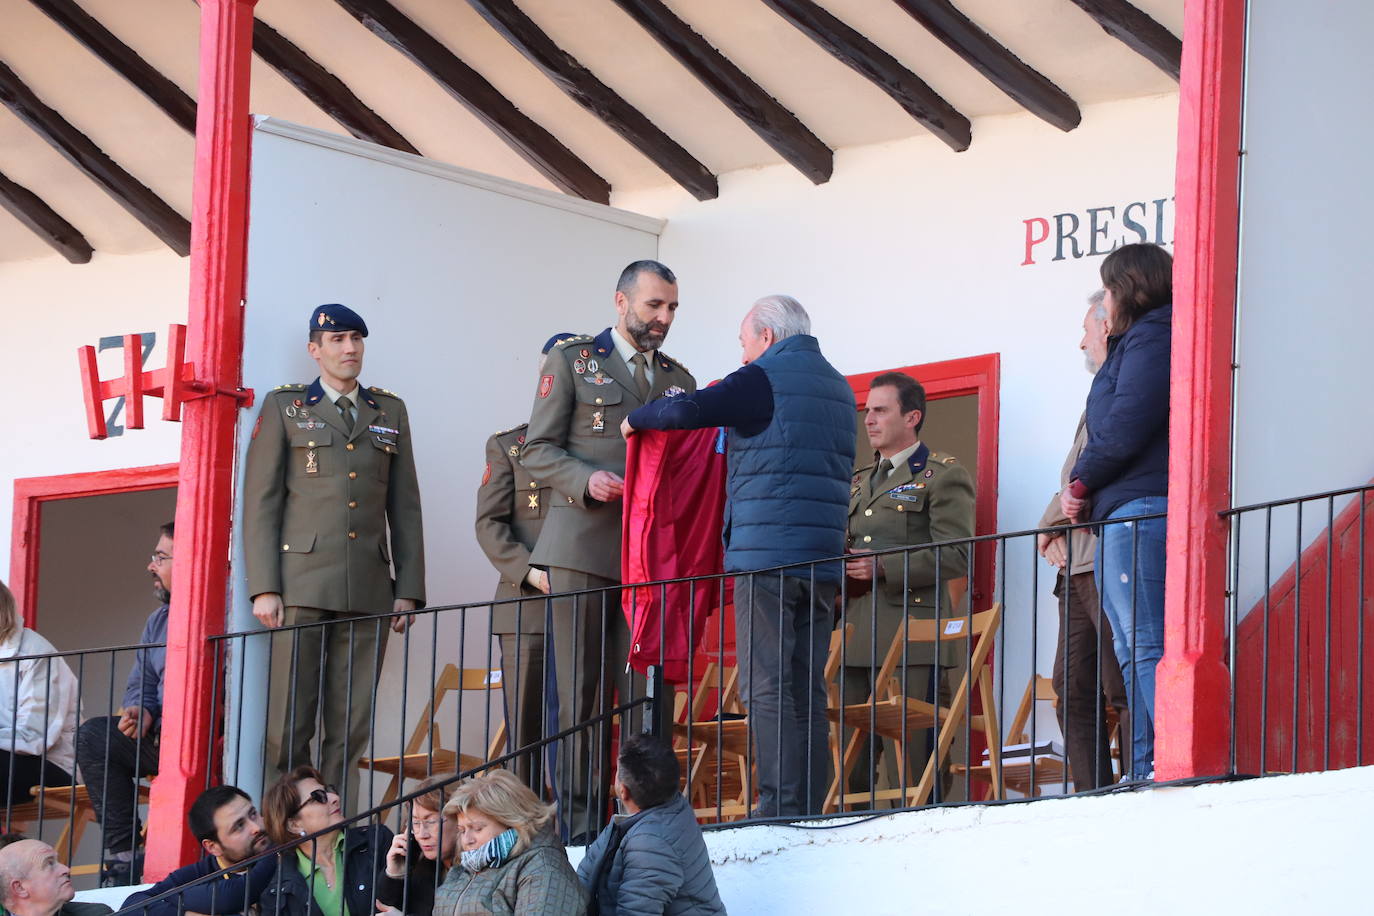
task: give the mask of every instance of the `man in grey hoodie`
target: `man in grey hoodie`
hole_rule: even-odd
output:
[[[675,751],[665,743],[648,735],[635,735],[622,743],[613,790],[623,810],[589,847],[577,875],[594,899],[594,910],[602,916],[642,916],[664,914],[675,916],[714,916],[726,913],[716,886],[703,836],[690,805],[679,790],[680,768]]]

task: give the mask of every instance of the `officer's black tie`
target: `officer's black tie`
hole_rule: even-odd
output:
[[[635,365],[634,378],[640,399],[647,402],[650,391],[650,385],[647,377],[646,366],[646,359],[643,353],[635,353],[630,360]]]
[[[346,396],[342,396],[337,399],[335,403],[341,415],[346,428],[350,433],[353,431],[354,419],[353,405],[350,399]]]

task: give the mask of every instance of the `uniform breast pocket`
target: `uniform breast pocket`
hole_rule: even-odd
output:
[[[290,464],[292,476],[306,478],[331,476],[336,473],[335,458],[331,451],[333,432],[327,428],[311,430],[302,430],[291,434],[290,440],[291,448]]]
[[[376,477],[383,482],[389,481],[391,463],[399,448],[395,437],[371,434],[368,438],[372,445],[373,470]]]
[[[890,512],[903,514],[910,513],[920,513],[926,511],[927,494],[923,491],[904,491],[887,494],[882,501],[883,507]]]
[[[619,426],[623,413],[620,407],[623,397],[623,390],[616,384],[597,385],[586,382],[587,376],[582,376],[582,385],[577,390],[577,407],[572,434],[611,435],[620,436]]]

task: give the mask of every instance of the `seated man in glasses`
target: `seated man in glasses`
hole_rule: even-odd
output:
[[[189,827],[205,852],[201,859],[174,871],[160,882],[127,898],[122,908],[127,909],[182,885],[224,869],[230,868],[267,850],[272,845],[258,811],[248,794],[236,786],[215,786],[203,792],[193,803],[188,813]],[[177,909],[175,897],[156,901],[144,908],[150,916],[175,916]]]

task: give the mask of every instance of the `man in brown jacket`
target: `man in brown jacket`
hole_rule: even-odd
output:
[[[548,572],[530,565],[531,553],[540,535],[553,493],[549,485],[540,483],[519,463],[527,438],[528,423],[492,435],[486,443],[486,467],[477,494],[475,531],[479,545],[500,576],[491,615],[491,632],[500,639],[502,681],[509,732],[515,749],[541,741],[544,733],[544,666],[546,601],[536,600],[549,593]],[[515,760],[516,773],[536,792],[542,792],[542,749],[532,755],[523,755]],[[577,335],[562,332],[548,339],[539,363],[541,374],[551,347]]]
[[[248,449],[243,492],[244,556],[254,616],[267,628],[319,623],[274,637],[267,737],[267,764],[279,773],[309,761],[317,708],[323,693],[322,772],[329,783],[340,786],[346,811],[358,807],[357,761],[368,745],[373,701],[388,630],[404,631],[409,618],[348,624],[358,616],[415,611],[425,602],[423,532],[420,498],[406,406],[394,393],[358,384],[367,329],[361,317],[342,304],[318,306],[311,314],[308,350],[321,375],[310,385],[284,385],[265,396]]]
[[[1122,674],[1112,644],[1111,625],[1103,614],[1094,578],[1096,538],[1088,527],[1067,532],[1046,532],[1036,536],[1039,553],[1058,571],[1054,593],[1059,602],[1059,629],[1052,679],[1058,700],[1057,713],[1076,790],[1094,789],[1113,781],[1105,713],[1110,706],[1117,710],[1122,729],[1121,746],[1129,748],[1127,702]],[[1107,356],[1107,321],[1102,289],[1089,298],[1090,307],[1083,321],[1084,335],[1080,343],[1088,370],[1094,374]],[[1060,475],[1061,492],[1069,483],[1069,476],[1087,440],[1086,419],[1080,418],[1073,444]],[[1061,509],[1060,492],[1056,492],[1040,521],[1041,528],[1071,524]]]
[[[919,438],[925,411],[925,390],[913,377],[893,371],[874,378],[865,408],[865,425],[874,457],[856,472],[852,486],[849,516],[849,553],[855,553],[972,537],[974,526],[974,491],[971,477],[954,457],[931,451]],[[850,587],[844,620],[855,627],[845,646],[842,674],[843,703],[865,703],[873,690],[876,674],[905,616],[929,619],[952,617],[963,610],[952,604],[948,582],[967,576],[970,548],[966,545],[851,559],[845,564]],[[905,690],[915,697],[933,702],[938,682],[941,707],[949,708],[951,672],[967,654],[966,641],[953,638],[935,646],[912,643],[906,648]],[[930,756],[930,733],[913,730],[907,741],[908,786],[920,778]],[[853,771],[848,792],[869,790],[870,765],[866,744]],[[901,786],[889,740],[883,743],[886,770],[891,787]]]
[[[531,476],[555,490],[530,564],[548,571],[553,593],[599,589],[577,597],[555,601],[551,611],[554,675],[557,690],[559,730],[568,728],[610,709],[613,688],[627,701],[632,698],[632,679],[626,672],[630,638],[619,595],[624,473],[627,447],[620,424],[633,409],[661,397],[696,390],[695,378],[683,367],[660,350],[678,307],[677,277],[660,262],[645,260],[629,264],[620,275],[614,298],[619,322],[595,337],[571,337],[552,348],[539,381],[521,461]],[[559,744],[554,785],[560,804],[560,819],[575,843],[594,840],[601,827],[610,787],[609,727],[591,730],[605,740],[596,745],[586,733]]]

